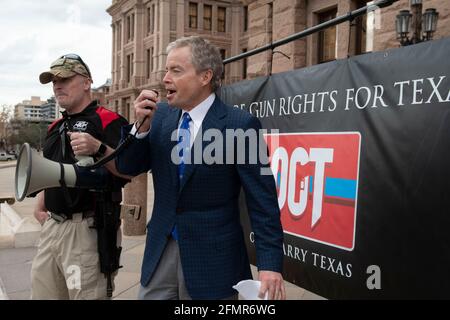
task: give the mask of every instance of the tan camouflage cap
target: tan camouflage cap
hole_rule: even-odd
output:
[[[88,67],[78,55],[73,54],[69,54],[61,57],[52,63],[49,71],[44,72],[40,74],[39,79],[42,84],[45,84],[51,82],[55,76],[62,78],[68,78],[78,74],[88,78],[92,80],[92,78]]]

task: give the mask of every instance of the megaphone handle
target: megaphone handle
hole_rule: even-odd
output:
[[[79,155],[74,157],[79,161],[75,164],[78,166],[81,166],[86,167],[94,164],[94,159],[92,157],[88,156],[83,156]]]

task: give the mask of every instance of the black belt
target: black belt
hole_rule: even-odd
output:
[[[67,220],[68,220],[72,219],[73,215],[77,214],[81,214],[79,213],[61,214],[50,212],[49,213],[50,217],[59,223],[61,223]],[[82,219],[84,219],[95,216],[95,212],[93,211],[84,211],[86,212],[82,212]]]

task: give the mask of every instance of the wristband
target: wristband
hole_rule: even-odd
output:
[[[107,149],[106,145],[103,143],[102,142],[97,152],[94,156],[94,157],[98,158],[102,158],[104,156]]]

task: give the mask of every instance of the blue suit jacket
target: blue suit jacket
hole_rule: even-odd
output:
[[[171,154],[176,148],[177,141],[171,141],[172,133],[176,131],[182,110],[160,103],[154,116],[150,133],[146,138],[135,141],[116,158],[116,165],[120,173],[131,175],[136,175],[151,170],[154,184],[154,205],[151,219],[147,226],[147,236],[141,276],[141,285],[146,286],[154,273],[175,223],[178,227],[180,256],[187,289],[192,299],[221,299],[237,293],[231,287],[241,280],[252,278],[241,225],[238,201],[241,187],[244,189],[250,219],[255,236],[257,266],[259,270],[282,271],[283,252],[282,248],[283,234],[280,219],[275,183],[272,175],[260,175],[261,164],[186,164],[184,177],[181,184],[178,183],[177,166],[171,159]],[[217,97],[202,123],[201,133],[211,128],[219,130],[225,135],[225,129],[260,129],[261,125],[258,119],[248,113],[236,108],[228,107]],[[201,143],[206,148],[211,142],[202,140],[198,133],[192,151]],[[224,151],[223,158],[230,151],[223,138]],[[127,135],[132,126],[123,127],[123,135]]]

